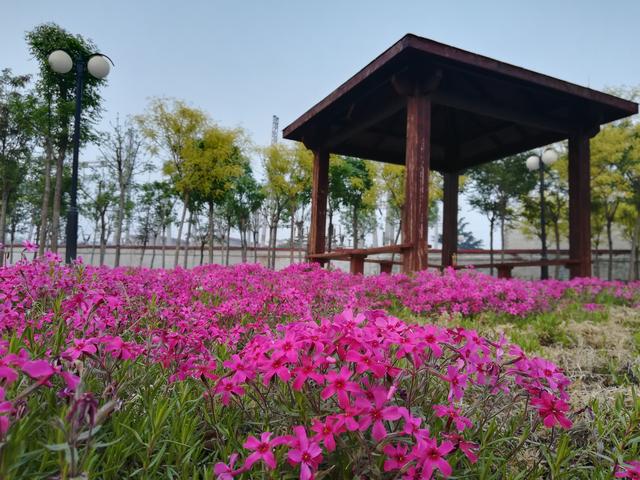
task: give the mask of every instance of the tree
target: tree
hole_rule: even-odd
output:
[[[458,248],[471,250],[478,249],[482,248],[482,240],[476,239],[472,232],[467,230],[468,222],[465,221],[464,217],[460,217],[457,222],[458,240]],[[440,234],[438,238],[438,243],[442,243],[442,234]]]
[[[603,127],[599,134],[590,141],[591,153],[591,176],[592,212],[600,217],[607,236],[608,258],[607,279],[612,280],[613,260],[613,242],[612,227],[618,218],[621,204],[623,199],[632,194],[626,181],[624,168],[626,167],[625,157],[630,147],[629,130],[629,123],[622,123],[617,125],[613,124]],[[599,219],[595,222],[596,234]]]
[[[250,228],[250,223],[253,216],[261,207],[265,197],[264,191],[255,179],[249,162],[245,161],[243,165],[243,175],[235,177],[231,180],[232,186],[226,191],[222,204],[222,209],[227,220],[228,227],[236,225],[240,234],[242,263],[247,262],[247,249],[248,243],[247,234]],[[229,244],[227,244],[227,265],[228,261]],[[227,242],[229,241],[229,228],[227,231]]]
[[[537,175],[526,168],[527,152],[484,164],[467,171],[469,199],[469,204],[478,210],[489,219],[490,235],[490,262],[493,266],[494,232],[496,221],[500,227],[500,236],[504,254],[504,247],[505,229],[512,222],[515,211],[513,207],[514,203],[533,189],[536,184]]]
[[[141,207],[139,211],[138,222],[140,226],[138,236],[143,243],[142,253],[140,259],[140,265],[142,265],[147,244],[151,238],[155,247],[157,237],[160,233],[162,241],[162,268],[165,268],[166,238],[166,230],[168,226],[176,220],[173,213],[176,200],[175,192],[169,182],[163,181],[155,181],[144,184],[140,187],[140,194],[138,198],[138,205]],[[151,263],[152,269],[154,264],[156,249],[154,248]]]
[[[345,217],[347,231],[352,234],[354,250],[358,247],[361,234],[360,231],[361,221],[375,211],[375,195],[368,195],[375,185],[371,169],[368,167],[367,162],[361,159],[346,157],[344,163],[346,170],[344,189],[341,199],[341,204],[346,210],[347,215]]]
[[[204,130],[201,136],[189,140],[183,149],[183,161],[181,177],[176,184],[176,189],[180,191],[189,192],[196,203],[206,203],[208,207],[208,227],[209,263],[213,263],[214,217],[214,206],[223,201],[226,192],[231,189],[235,180],[244,173],[244,165],[247,161],[244,155],[245,135],[243,131],[239,129],[231,130],[212,125]]]
[[[13,75],[10,70],[6,69],[0,72],[0,185],[1,189],[0,200],[0,266],[4,265],[4,246],[6,238],[7,217],[12,215],[10,205],[16,205],[16,194],[25,175],[26,165],[30,157],[33,137],[29,119],[29,103],[24,90],[31,77],[24,75]]]
[[[30,51],[40,66],[36,89],[42,101],[42,108],[46,114],[36,116],[40,121],[39,129],[45,136],[44,141],[47,167],[44,175],[50,175],[50,168],[55,156],[56,173],[51,224],[51,250],[57,252],[60,229],[60,221],[64,183],[64,164],[65,158],[72,144],[72,132],[71,124],[74,114],[75,70],[65,74],[58,74],[52,71],[47,62],[49,53],[57,49],[64,49],[74,58],[91,54],[100,51],[95,44],[79,35],[74,35],[54,23],[48,23],[37,26],[25,35]],[[82,98],[83,106],[80,137],[82,144],[95,139],[93,130],[100,117],[102,100],[99,89],[106,84],[106,80],[96,78],[85,72]],[[42,211],[45,215],[48,210],[48,191],[46,183]],[[41,232],[46,229],[46,216],[41,222]]]
[[[96,238],[99,232],[99,264],[103,266],[105,259],[107,242],[112,224],[111,219],[108,215],[109,211],[113,208],[117,201],[117,185],[111,176],[104,162],[101,162],[96,166],[91,167],[91,172],[81,188],[81,192],[85,200],[81,207],[85,214],[94,221],[94,248]],[[89,185],[94,187],[90,190]]]
[[[568,235],[568,164],[567,157],[563,156],[550,168],[546,168],[545,179],[545,217],[547,228],[551,227],[551,232],[555,247],[556,257],[560,257],[560,246],[562,237]],[[527,234],[536,236],[541,240],[542,236],[541,232],[540,217],[541,209],[539,191],[535,188],[527,195],[520,198],[521,205],[520,214],[524,220],[523,231]],[[560,265],[555,266],[555,277],[559,275]]]
[[[116,179],[118,200],[114,229],[115,257],[114,264],[115,268],[120,265],[122,230],[129,199],[130,199],[134,185],[134,176],[150,168],[149,163],[142,163],[140,153],[143,143],[141,135],[129,119],[123,125],[118,118],[112,126],[112,131],[104,135],[102,150],[102,159],[111,175]]]
[[[275,268],[277,241],[277,231],[283,215],[289,206],[289,202],[298,188],[293,180],[294,164],[295,160],[293,150],[287,145],[283,143],[276,143],[262,150],[263,160],[263,166],[266,178],[265,190],[265,205],[269,229],[269,247],[271,252],[268,263],[269,268]]]
[[[184,153],[187,146],[192,145],[200,140],[208,122],[206,115],[200,110],[190,107],[184,102],[176,99],[154,98],[150,103],[145,114],[136,117],[139,127],[149,143],[149,149],[152,154],[161,154],[165,156],[163,168],[164,173],[170,177],[175,189],[180,195],[183,207],[179,223],[174,260],[174,267],[177,267],[178,263],[183,228],[189,203],[189,198],[193,189],[191,184],[185,178],[183,170],[185,158]]]

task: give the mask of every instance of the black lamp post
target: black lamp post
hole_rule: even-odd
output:
[[[547,149],[540,156],[534,155],[527,158],[526,163],[527,168],[531,171],[539,170],[539,185],[540,207],[540,213],[541,241],[542,245],[541,252],[541,260],[546,263],[547,259],[546,224],[545,212],[546,210],[545,201],[545,196],[544,167],[553,164],[557,160],[558,156],[555,150],[551,149]],[[549,274],[548,265],[544,264],[541,267],[541,279],[545,280],[549,278]]]
[[[82,98],[85,69],[95,78],[102,79],[106,77],[110,70],[110,59],[106,56],[98,53],[85,56],[80,55],[73,58],[64,50],[55,50],[48,55],[48,63],[55,73],[65,74],[72,70],[75,61],[75,109],[73,143],[72,178],[71,182],[70,205],[67,216],[65,248],[65,263],[71,263],[77,256],[78,217],[77,200],[79,160],[80,130],[80,125],[82,109]]]

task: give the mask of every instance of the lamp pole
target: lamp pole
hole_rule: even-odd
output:
[[[549,166],[557,160],[557,153],[552,149],[547,149],[540,155],[533,155],[526,159],[526,167],[531,171],[539,170],[539,189],[540,211],[540,227],[541,249],[541,259],[543,263],[541,266],[541,280],[545,280],[549,278],[549,271],[547,263],[548,257],[546,231],[546,223],[545,184],[544,170],[545,165]]]
[[[75,62],[75,100],[74,129],[72,141],[73,147],[72,170],[70,198],[70,204],[67,216],[65,248],[65,262],[70,263],[76,259],[77,255],[78,220],[77,195],[78,185],[79,165],[80,128],[82,109],[82,99],[85,70],[98,79],[103,79],[108,75],[110,68],[109,62],[113,63],[107,56],[100,54],[93,54],[86,56],[78,55],[73,59],[65,50],[55,50],[48,55],[48,63],[56,73],[65,74],[70,72]]]

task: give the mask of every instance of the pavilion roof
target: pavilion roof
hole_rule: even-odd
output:
[[[407,88],[429,91],[432,101],[431,150],[431,168],[440,171],[456,171],[568,138],[572,132],[591,131],[595,133],[600,125],[638,113],[638,104],[617,97],[414,35],[407,34],[343,84],[284,129],[283,138],[301,141],[309,148],[384,162],[403,164],[405,156],[406,102]]]

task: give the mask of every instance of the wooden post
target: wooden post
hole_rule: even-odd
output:
[[[591,212],[590,185],[590,154],[589,135],[583,132],[571,135],[569,139],[569,244],[570,259],[579,261],[570,267],[570,277],[591,277],[591,231],[590,216]]]
[[[426,94],[407,96],[407,113],[405,167],[405,205],[403,211],[403,223],[402,227],[403,243],[409,243],[410,247],[405,250],[403,256],[403,271],[407,273],[427,268],[428,192],[428,187],[430,159],[431,98]]]
[[[308,254],[324,253],[326,244],[326,215],[327,203],[328,181],[329,153],[325,151],[321,151],[315,150],[314,153],[312,177],[311,219],[308,244]]]
[[[443,201],[443,222],[442,245],[442,258],[441,263],[443,267],[454,266],[454,255],[456,255],[458,247],[458,204],[459,182],[459,176],[457,172],[445,172],[444,176]]]
[[[367,255],[352,254],[350,258],[350,273],[355,275],[356,274],[364,274],[364,261]]]

